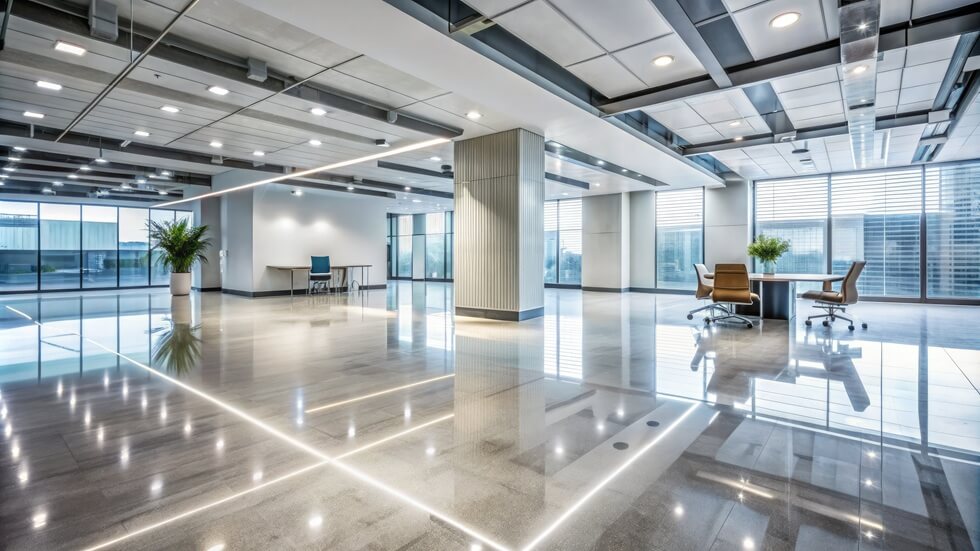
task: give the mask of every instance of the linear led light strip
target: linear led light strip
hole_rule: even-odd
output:
[[[362,163],[449,142],[448,138],[437,138],[361,157],[304,170],[281,175],[233,187],[196,196],[155,205],[150,208],[162,208],[210,197],[226,194],[232,192],[295,178],[299,178],[326,171]]]
[[[137,536],[145,534],[156,529],[242,497],[256,492],[314,470],[330,463],[330,461],[324,460],[307,466],[237,493],[189,510],[121,536],[84,549],[83,551],[95,551],[109,547]],[[419,430],[454,417],[454,413],[435,419],[368,444],[340,455],[334,459],[340,459],[345,458]]]
[[[449,378],[454,377],[456,373],[453,373],[397,387],[392,388],[362,396],[338,402],[312,408],[305,410],[305,413],[312,413],[347,404],[376,397],[421,385]]]
[[[358,479],[408,504],[417,508],[496,549],[503,551],[509,551],[509,549],[472,528],[396,489],[391,487],[299,440],[282,432],[242,410],[138,361],[105,346],[98,342],[79,334],[80,338],[132,364],[236,415],[259,428],[291,445],[332,465]],[[39,327],[44,326],[32,318],[27,314],[8,305],[6,308],[32,322]]]

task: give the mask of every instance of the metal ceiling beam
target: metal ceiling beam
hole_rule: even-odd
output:
[[[975,3],[962,9],[883,29],[879,36],[879,51],[888,51],[951,37],[975,31],[980,27],[980,3]],[[835,40],[793,52],[734,68],[727,73],[734,86],[741,87],[813,70],[840,65],[840,42]],[[609,116],[694,96],[717,92],[723,89],[706,77],[699,80],[673,85],[662,86],[614,98],[600,105],[600,109]]]
[[[307,83],[297,84],[286,77],[278,76],[273,69],[266,81],[260,82],[247,78],[246,62],[232,63],[227,60],[233,56],[225,54],[220,59],[212,53],[211,49],[185,40],[170,40],[149,51],[153,41],[137,32],[130,35],[127,29],[129,21],[119,20],[119,38],[111,44],[128,50],[131,37],[134,49],[150,56],[266,91],[273,95],[284,93],[305,99],[318,98],[324,106],[352,113],[430,135],[451,138],[463,135],[461,129],[426,120],[416,116],[400,113],[394,122],[388,122],[388,114],[391,108],[370,103],[360,99]],[[19,0],[13,4],[12,16],[56,29],[60,32],[82,36],[89,40],[99,40],[88,35],[87,14],[82,8],[71,13],[28,0]]]
[[[383,161],[377,161],[377,167],[382,168],[431,177],[446,179],[450,180],[454,178],[454,171],[436,171],[402,164]],[[590,189],[590,183],[550,172],[545,172],[545,179],[587,190]]]
[[[722,65],[684,9],[678,0],[652,0],[657,9],[706,70],[714,83],[719,88],[731,87],[733,83]]]

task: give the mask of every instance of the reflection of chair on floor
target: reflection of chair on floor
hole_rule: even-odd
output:
[[[705,328],[696,338],[697,349],[690,365],[691,371],[697,371],[701,364],[706,364],[705,360],[712,360],[714,369],[707,384],[707,391],[716,395],[716,403],[731,405],[735,403],[743,403],[751,397],[752,379],[761,378],[769,380],[781,380],[789,362],[789,349],[788,340],[786,347],[773,346],[759,347],[757,342],[746,341],[730,332],[717,332]]]
[[[796,369],[797,375],[801,375],[841,382],[853,410],[857,412],[863,412],[868,408],[871,402],[854,362],[854,358],[860,358],[862,353],[860,348],[853,348],[838,340],[830,341],[817,339],[816,344],[809,344],[806,337],[803,343],[797,345],[795,349],[797,360],[823,363],[823,371],[798,365]]]
[[[714,309],[726,314],[730,313],[724,305],[710,302],[713,289],[713,284],[705,277],[708,271],[704,264],[694,264],[695,271],[697,276],[697,285],[695,298],[702,301],[709,300],[708,304],[689,311],[687,318],[689,320],[693,319],[694,314],[699,312],[706,311],[710,314]]]

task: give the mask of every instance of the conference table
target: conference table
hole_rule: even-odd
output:
[[[353,291],[355,285],[359,291],[362,284],[352,278],[348,284],[348,275],[350,270],[357,268],[361,271],[360,275],[364,280],[369,282],[371,264],[348,264],[346,265],[331,265],[331,272],[337,270],[343,273],[342,279],[344,284],[348,287],[348,291]],[[267,268],[277,270],[289,271],[290,275],[290,296],[294,295],[294,275],[296,271],[306,271],[308,275],[308,279],[307,290],[309,286],[309,273],[312,267],[311,265],[267,265]]]
[[[818,283],[842,281],[845,276],[833,274],[802,274],[780,273],[772,274],[750,273],[749,278],[752,289],[760,298],[759,303],[751,306],[736,306],[737,314],[756,316],[767,319],[791,320],[795,315],[796,305],[796,283],[802,282],[809,283],[813,282]],[[708,279],[713,279],[713,273],[709,273],[704,276]]]

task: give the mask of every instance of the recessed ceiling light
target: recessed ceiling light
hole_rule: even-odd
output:
[[[85,171],[86,172],[91,170],[91,168],[87,166],[81,166],[80,169],[81,171]]]
[[[862,64],[852,68],[849,72],[858,75],[863,73],[868,69],[867,65]]]
[[[404,189],[404,191],[410,191],[411,189],[411,187],[409,186],[405,186]]]
[[[477,120],[481,118],[482,114],[477,111],[473,110],[466,113],[466,117],[471,120]]]
[[[78,175],[74,174],[69,174],[66,176],[70,179],[78,179]]]
[[[42,119],[44,118],[44,114],[36,112],[28,111],[23,111],[23,116],[30,118]]]
[[[177,113],[181,110],[178,107],[170,105],[165,105],[160,107],[161,110],[165,112],[172,113]]]
[[[866,23],[861,23],[858,27],[859,30],[865,30],[868,28],[868,24]]]
[[[349,191],[353,191],[355,189],[354,186],[347,186],[346,190],[347,189]]]
[[[144,178],[137,178],[136,181],[136,183],[140,184],[144,184],[148,181]]]
[[[421,203],[421,200],[417,199],[413,199],[412,202],[415,203]]]
[[[437,162],[441,162],[442,160],[442,158],[438,156],[433,156],[429,158],[430,161]]]
[[[792,25],[798,22],[800,18],[800,14],[797,12],[787,12],[776,16],[769,23],[770,27],[775,28],[784,28]]]
[[[57,187],[59,187],[63,186],[63,182],[61,181],[53,181],[52,184]]]
[[[146,131],[142,130],[136,130],[135,132],[134,130],[134,135],[141,137],[146,137],[150,136],[150,133]]]
[[[27,148],[19,146],[15,146],[12,148],[16,151],[21,152],[26,152],[27,150]]]
[[[253,152],[253,156],[261,157],[265,155],[265,152],[260,150],[256,150],[254,151]]]
[[[214,148],[220,148],[223,146],[222,142],[216,140],[212,140],[209,145]]]
[[[597,160],[597,164],[601,166],[603,166],[607,163],[603,160]]]
[[[599,182],[592,184],[596,187],[601,187],[601,183],[597,183]]]
[[[75,55],[80,56],[86,53],[87,50],[85,48],[59,40],[55,44],[55,48],[56,50]]]
[[[167,170],[164,170],[160,172],[160,174],[161,176],[168,177],[172,175],[172,172]]]
[[[42,189],[42,193],[47,194],[54,194],[54,190],[48,187],[46,187]]]
[[[627,171],[628,170],[624,168],[622,169],[621,170],[622,173],[626,173]]]
[[[316,146],[320,146],[322,142],[320,140],[316,139],[310,139],[308,142],[309,145]]]
[[[94,159],[94,162],[101,164],[105,164],[109,162],[105,159],[101,157],[98,158]]]
[[[734,139],[734,141],[742,141],[743,139],[743,137],[741,136],[736,136]]]
[[[662,67],[669,65],[674,61],[674,57],[669,55],[664,55],[658,57],[653,60],[653,63],[655,66]]]
[[[168,192],[165,190],[161,190],[163,189],[159,190],[158,189],[158,194],[161,195],[168,195]]]
[[[374,144],[378,147],[382,147],[385,148],[390,147],[390,145],[387,141],[386,139],[376,139]]]
[[[3,167],[3,170],[8,172],[12,172],[16,171],[16,168],[14,167],[7,166]]]
[[[570,195],[566,192],[563,192],[562,195],[565,196]]]
[[[737,127],[741,125],[741,121],[737,120],[733,121],[728,124],[730,127]]]
[[[312,107],[310,111],[312,115],[319,116],[323,116],[327,113],[326,110],[320,107]]]
[[[207,88],[208,91],[214,94],[221,96],[227,95],[230,91],[218,85],[212,85]]]
[[[40,88],[58,91],[62,89],[62,85],[56,83],[45,81],[37,81],[36,86]]]

